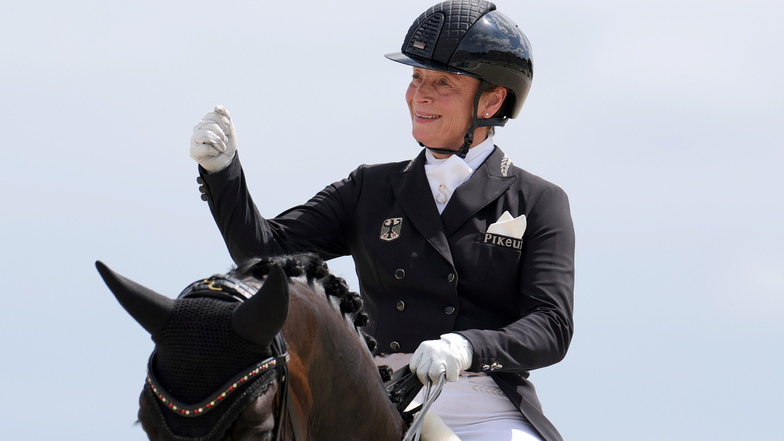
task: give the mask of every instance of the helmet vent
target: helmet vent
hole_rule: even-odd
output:
[[[406,51],[410,54],[427,58],[431,58],[444,22],[444,16],[441,12],[432,15],[420,25],[411,38]]]

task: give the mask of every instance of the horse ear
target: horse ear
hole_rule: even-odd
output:
[[[285,322],[288,313],[289,299],[289,293],[288,278],[278,265],[273,265],[260,290],[252,297],[246,301],[235,310],[232,317],[232,328],[239,336],[248,341],[261,346],[266,346],[270,344]]]
[[[168,321],[174,306],[174,300],[153,291],[114,272],[101,262],[96,260],[96,268],[109,288],[126,311],[143,327],[152,335],[160,331]]]

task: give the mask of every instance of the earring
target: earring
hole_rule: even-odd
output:
[[[485,115],[486,117],[490,115],[489,113],[485,113]]]

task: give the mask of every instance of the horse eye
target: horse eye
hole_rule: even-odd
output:
[[[258,433],[255,433],[248,438],[248,441],[272,441],[272,432],[262,432]]]
[[[273,441],[273,431],[255,430],[242,430],[241,433],[232,433],[230,440],[233,441]]]
[[[272,432],[268,431],[264,432],[258,432],[250,435],[248,438],[249,441],[272,441]]]

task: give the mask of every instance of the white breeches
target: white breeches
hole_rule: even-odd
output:
[[[540,436],[489,376],[481,374],[462,373],[457,382],[447,382],[439,397],[431,406],[430,412],[436,413],[449,428],[463,441],[543,441]],[[395,354],[376,358],[377,364],[387,364],[395,370],[406,365],[412,354]],[[414,399],[421,404],[423,391]]]

